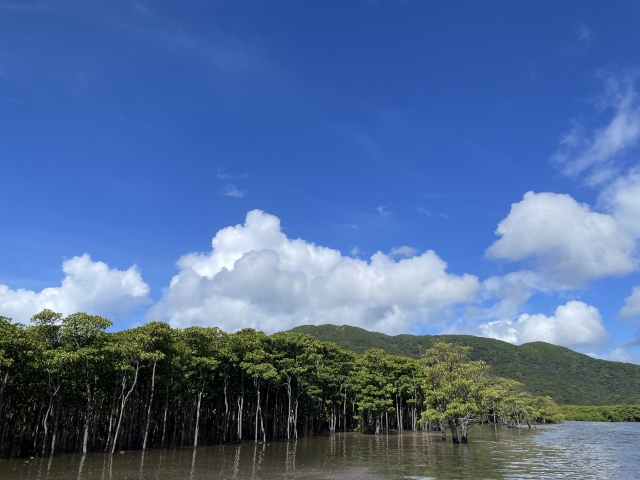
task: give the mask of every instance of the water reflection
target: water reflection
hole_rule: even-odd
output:
[[[293,479],[346,478],[369,479],[404,478],[422,479],[509,478],[587,478],[598,479],[621,478],[640,478],[640,424],[602,424],[570,422],[564,425],[528,430],[519,430],[488,426],[473,431],[469,445],[454,445],[442,442],[436,433],[412,432],[375,436],[339,432],[327,437],[305,438],[288,441],[200,447],[194,449],[136,452],[117,454],[62,455],[51,458],[0,461],[0,478],[53,480],[73,478],[88,480],[136,479],[141,480],[221,478],[252,479],[281,478]]]

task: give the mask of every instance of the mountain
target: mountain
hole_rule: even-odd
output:
[[[319,340],[333,342],[345,349],[360,353],[370,348],[382,348],[391,354],[419,358],[423,351],[436,342],[441,341],[472,347],[471,356],[472,360],[483,360],[492,367],[491,372],[496,375],[516,380],[524,384],[526,390],[533,395],[549,395],[560,405],[597,405],[640,404],[640,365],[599,360],[566,348],[542,342],[528,343],[518,346],[499,340],[468,335],[456,335],[418,336],[406,334],[391,336],[350,326],[320,325],[305,325],[297,327],[291,331],[309,334]]]

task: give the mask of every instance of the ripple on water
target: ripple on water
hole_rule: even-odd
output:
[[[120,455],[90,454],[83,460],[80,454],[59,455],[49,463],[47,459],[0,461],[0,478],[21,480],[46,479],[111,480],[115,479],[154,480],[235,478],[336,479],[349,478],[367,480],[398,478],[427,480],[454,479],[537,479],[541,478],[610,479],[640,478],[640,424],[611,424],[568,422],[561,425],[519,430],[485,426],[472,431],[469,445],[455,445],[441,442],[439,434],[405,432],[401,435],[372,436],[349,433],[326,437],[305,438],[295,441],[201,447],[195,453],[191,448],[166,451],[130,452]]]

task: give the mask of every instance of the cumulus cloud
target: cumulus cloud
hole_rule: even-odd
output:
[[[479,326],[479,331],[482,335],[518,344],[536,341],[540,341],[568,347],[595,346],[600,345],[607,339],[608,335],[602,323],[602,318],[597,308],[580,301],[569,301],[564,305],[558,306],[553,316],[548,317],[542,314],[529,315],[523,314],[516,320],[501,320],[485,323]]]
[[[39,293],[24,289],[12,290],[6,285],[0,285],[0,314],[21,322],[27,322],[32,315],[46,308],[66,314],[82,311],[92,314],[98,314],[116,319],[123,316],[139,305],[149,303],[149,286],[144,282],[138,269],[135,265],[124,271],[109,268],[107,264],[102,262],[94,262],[87,253],[62,262],[62,269],[66,276],[59,287],[46,288]]]
[[[432,251],[397,260],[378,251],[368,261],[343,255],[338,251],[299,239],[290,239],[281,231],[279,218],[257,210],[248,213],[244,224],[221,229],[212,240],[212,251],[208,253],[191,253],[180,258],[177,264],[180,270],[163,294],[163,299],[149,311],[149,319],[164,319],[179,327],[195,324],[211,324],[232,331],[245,327],[254,327],[271,332],[307,323],[327,323],[359,325],[374,330],[392,332],[405,331],[417,323],[435,321],[443,308],[473,299],[479,290],[478,278],[466,274],[459,276],[447,273],[447,264]]]
[[[559,150],[552,156],[551,160],[561,167],[561,171],[567,176],[575,177],[590,169],[591,172],[587,179],[587,183],[597,185],[611,180],[617,174],[612,162],[630,148],[638,144],[640,137],[640,100],[635,85],[638,76],[637,71],[620,76],[600,74],[605,80],[605,88],[603,94],[596,98],[593,103],[601,110],[613,109],[613,116],[606,126],[587,131],[586,127],[579,123],[574,121],[574,128],[561,139]]]
[[[628,318],[636,317],[640,316],[640,286],[633,288],[631,295],[624,300],[624,305],[620,311],[620,316]]]
[[[489,307],[483,310],[477,317],[486,319],[491,318],[513,318],[519,314],[521,308],[529,298],[530,298],[537,292],[548,292],[550,288],[546,281],[538,274],[534,272],[526,270],[512,272],[502,276],[493,276],[487,279],[482,282],[481,297],[484,300],[498,300]]]
[[[499,223],[496,233],[500,237],[486,252],[487,258],[513,261],[533,260],[546,281],[567,285],[579,286],[590,280],[611,275],[621,275],[633,271],[637,265],[635,240],[612,216],[592,211],[587,205],[576,202],[571,196],[562,194],[526,192],[521,202],[514,203],[508,216]]]
[[[635,167],[626,174],[617,178],[602,191],[598,200],[598,204],[606,211],[610,213],[621,226],[636,238],[640,238],[640,167]]]

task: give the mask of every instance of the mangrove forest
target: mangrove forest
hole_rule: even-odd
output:
[[[47,456],[62,452],[113,452],[134,449],[160,449],[221,443],[260,442],[345,431],[380,434],[394,430],[438,430],[443,440],[466,443],[471,427],[485,422],[515,427],[563,421],[563,414],[550,397],[529,395],[517,381],[494,376],[486,362],[469,360],[470,347],[441,342],[433,345],[418,358],[391,355],[376,347],[359,354],[299,332],[281,332],[270,335],[249,328],[228,334],[215,327],[172,328],[168,323],[154,322],[126,330],[109,332],[110,320],[80,312],[67,316],[45,309],[24,325],[0,316],[0,455],[5,456]]]

